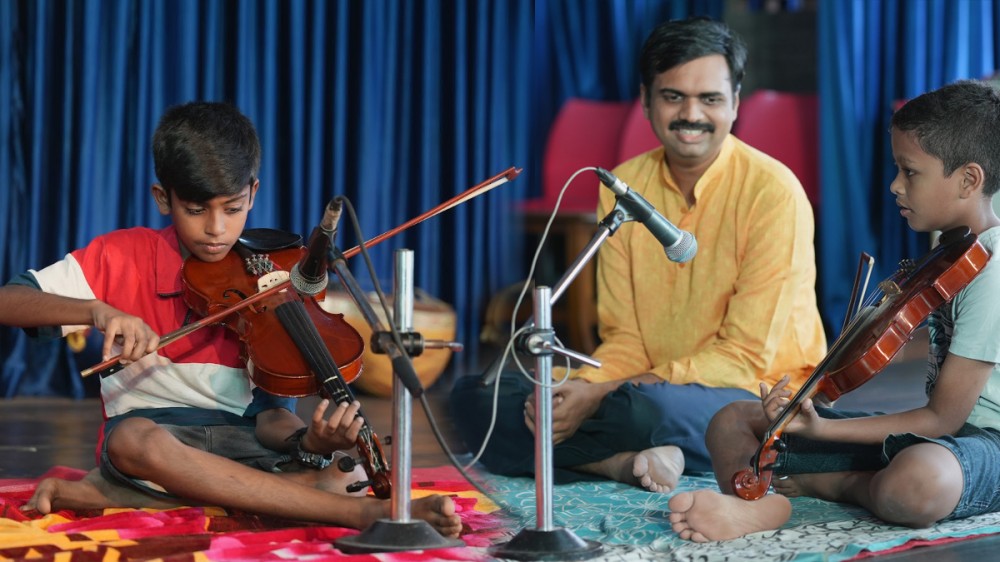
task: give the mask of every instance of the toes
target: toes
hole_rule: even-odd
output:
[[[686,512],[694,505],[694,496],[689,491],[684,493],[676,494],[668,501],[668,508],[673,512]]]
[[[688,538],[690,540],[694,542],[700,543],[711,542],[706,536],[701,533],[697,532],[692,532]]]

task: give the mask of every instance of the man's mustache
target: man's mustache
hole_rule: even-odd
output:
[[[680,120],[675,120],[669,126],[669,130],[699,130],[711,133],[714,133],[715,127],[709,123],[697,123]]]

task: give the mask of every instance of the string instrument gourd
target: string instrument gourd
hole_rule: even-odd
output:
[[[967,227],[960,227],[943,233],[937,246],[917,262],[905,260],[895,274],[879,284],[880,293],[854,316],[812,374],[766,430],[761,444],[751,459],[749,467],[734,474],[732,480],[734,492],[741,498],[749,500],[759,499],[767,492],[778,455],[785,445],[781,440],[781,434],[797,413],[805,399],[821,394],[831,402],[862,385],[883,369],[909,339],[914,331],[935,308],[949,301],[983,269],[990,259],[990,254]]]

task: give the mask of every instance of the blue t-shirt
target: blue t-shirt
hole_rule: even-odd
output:
[[[1000,430],[1000,297],[1000,259],[995,258],[1000,247],[1000,227],[994,227],[980,234],[978,239],[993,257],[979,274],[949,302],[939,307],[930,316],[928,322],[930,341],[930,351],[926,387],[928,396],[934,387],[945,359],[949,353],[969,359],[994,363],[993,371],[967,420],[971,424]]]

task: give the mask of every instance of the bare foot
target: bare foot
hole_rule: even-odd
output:
[[[420,519],[426,521],[437,531],[442,535],[449,538],[457,538],[462,530],[462,520],[456,513],[455,503],[449,496],[439,495],[432,495],[415,499],[411,503],[411,516],[415,519]],[[362,520],[358,522],[358,528],[365,529],[379,519],[386,519],[391,517],[391,503],[387,500],[381,500],[368,496],[359,500],[364,502],[361,515]]]
[[[804,495],[804,488],[800,485],[800,480],[804,475],[783,475],[785,476],[775,477],[772,481],[772,486],[775,492],[786,497],[800,497]]]
[[[789,475],[782,478],[776,478],[771,482],[775,492],[786,497],[794,497],[807,496],[835,502],[853,501],[848,492],[853,486],[862,485],[871,480],[873,474],[869,472],[838,472],[836,473],[813,473]]]
[[[645,450],[637,454],[633,459],[632,472],[641,486],[652,492],[668,493],[675,489],[685,466],[682,450],[675,446],[662,446]]]
[[[671,512],[669,516],[673,530],[683,539],[698,542],[729,540],[756,532],[776,529],[789,520],[791,513],[791,503],[782,495],[768,495],[756,501],[745,501],[735,496],[725,495],[709,490],[699,490],[692,492],[684,492],[676,494],[669,500],[668,505]]]
[[[681,450],[674,446],[661,446],[638,452],[623,452],[598,462],[577,466],[577,470],[599,475],[623,483],[645,488],[651,492],[668,493],[675,489],[684,468],[684,458]]]
[[[98,469],[92,469],[82,480],[74,481],[52,478],[41,480],[32,497],[21,509],[25,511],[34,510],[42,514],[46,514],[63,509],[75,510],[90,509],[102,509],[112,507],[124,507],[165,509],[179,506],[181,503],[157,499],[130,488],[111,483],[105,480]]]

